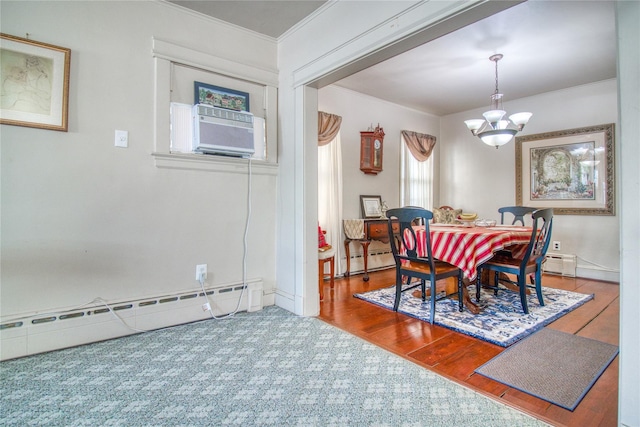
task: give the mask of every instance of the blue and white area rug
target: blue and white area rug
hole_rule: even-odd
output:
[[[480,302],[481,312],[477,316],[465,308],[462,313],[458,311],[458,300],[447,297],[436,301],[435,324],[505,347],[509,346],[538,330],[593,298],[593,294],[588,295],[564,290],[542,287],[545,305],[541,307],[534,291],[528,297],[529,314],[523,314],[519,293],[501,290],[496,297],[491,289],[482,289]],[[403,292],[398,312],[429,322],[430,314],[429,301],[423,302],[421,298],[412,296],[413,291]],[[394,286],[354,295],[356,297],[392,310],[395,297],[395,284]],[[468,289],[475,303],[475,285],[470,285]]]

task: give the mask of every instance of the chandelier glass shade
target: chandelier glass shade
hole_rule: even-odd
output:
[[[498,80],[498,61],[504,56],[501,54],[491,55],[489,59],[495,63],[495,91],[491,96],[491,109],[483,114],[484,119],[473,119],[464,121],[466,125],[473,135],[478,137],[487,145],[498,147],[511,141],[518,132],[522,130],[533,114],[529,112],[514,113],[505,119],[506,112],[502,108],[502,102],[503,94],[499,93]]]

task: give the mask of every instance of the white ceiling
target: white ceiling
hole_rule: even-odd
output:
[[[297,0],[257,0],[167,0],[170,2],[216,18],[254,31],[272,37],[277,38],[324,4],[327,1]]]
[[[496,52],[505,56],[498,64],[500,92],[504,94],[505,101],[609,79],[616,77],[616,47],[614,1],[566,1],[530,0],[373,66],[335,83],[339,86],[439,116],[489,106],[489,97],[495,88],[495,65],[487,58]],[[172,2],[276,38],[325,3],[320,1],[188,1],[176,0]]]

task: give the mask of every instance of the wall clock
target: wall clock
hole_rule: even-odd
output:
[[[376,175],[377,173],[382,171],[383,159],[383,149],[384,131],[379,125],[372,131],[370,130],[361,132],[360,169],[366,174]]]

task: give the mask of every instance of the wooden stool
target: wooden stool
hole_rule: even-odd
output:
[[[324,295],[323,294],[324,268],[325,263],[328,262],[330,263],[330,287],[333,288],[334,286],[335,249],[331,248],[324,251],[318,251],[318,259],[319,281],[319,286],[320,300],[322,300]]]

